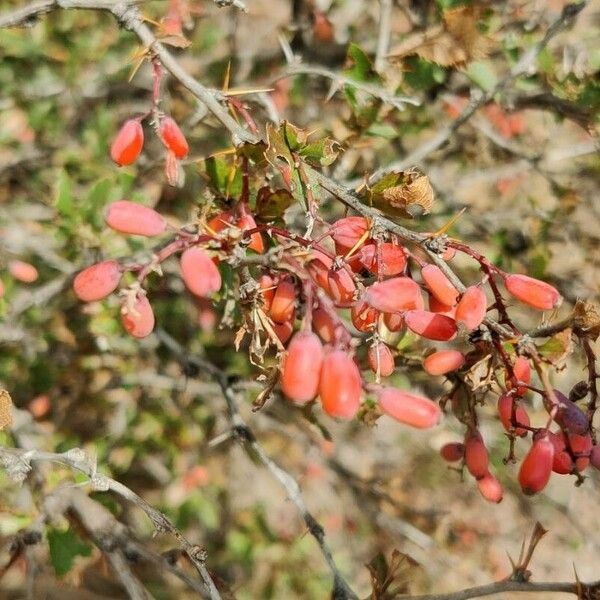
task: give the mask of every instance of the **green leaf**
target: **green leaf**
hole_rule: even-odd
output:
[[[235,173],[232,178],[232,170],[234,167],[223,157],[208,157],[204,162],[205,171],[209,178],[210,183],[216,192],[227,198],[234,197],[238,197],[241,192],[242,186],[242,176],[240,170],[236,169]]]
[[[404,63],[406,70],[404,77],[407,84],[415,90],[420,91],[426,91],[444,82],[447,76],[447,72],[445,68],[441,66],[417,56],[406,57]]]
[[[74,216],[75,210],[75,206],[70,179],[65,171],[61,171],[58,177],[57,184],[57,188],[55,204],[58,211],[64,218],[70,218]]]
[[[72,529],[62,530],[52,528],[48,530],[47,535],[51,561],[57,575],[63,576],[70,571],[77,556],[82,556],[86,557],[91,555],[92,549],[90,545],[84,544]]]
[[[256,201],[256,214],[260,219],[268,221],[275,220],[282,217],[285,211],[294,201],[293,195],[287,189],[279,189],[275,191],[271,191],[269,187],[262,187],[258,193]]]
[[[486,91],[491,91],[496,86],[498,79],[490,62],[476,61],[471,63],[470,63],[467,69],[467,75],[473,82]]]
[[[347,63],[350,65],[343,71],[347,76],[357,81],[380,83],[381,79],[367,55],[358,45],[351,43],[348,48],[347,55]]]
[[[300,149],[299,153],[301,157],[314,166],[329,166],[335,161],[341,148],[340,144],[329,138],[324,138],[322,139],[305,145]]]

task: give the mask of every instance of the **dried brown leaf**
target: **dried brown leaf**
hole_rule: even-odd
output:
[[[467,384],[472,390],[476,390],[486,386],[491,385],[494,376],[492,355],[488,355],[473,365],[466,373],[464,379]]]
[[[592,302],[586,301],[578,300],[574,308],[573,317],[576,327],[584,332],[595,341],[600,335],[600,307]]]
[[[13,421],[12,416],[12,400],[10,395],[7,390],[1,389],[0,392],[0,430],[8,426],[12,425]]]

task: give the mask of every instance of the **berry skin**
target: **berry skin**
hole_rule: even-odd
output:
[[[459,294],[454,286],[438,266],[432,264],[428,264],[422,268],[421,275],[424,283],[433,296],[441,303],[448,306],[453,306],[456,304]]]
[[[79,299],[85,302],[97,301],[105,298],[115,291],[118,286],[122,276],[122,272],[119,263],[113,260],[108,260],[92,265],[78,273],[73,282],[73,288],[75,293]]]
[[[159,128],[159,134],[165,146],[174,154],[177,159],[182,159],[187,156],[189,149],[187,141],[176,122],[170,116],[166,116],[161,120]]]
[[[132,336],[138,338],[143,338],[149,335],[154,330],[155,320],[152,308],[149,301],[145,295],[139,295],[131,309],[124,304],[121,309],[121,316],[123,324],[127,332]]]
[[[331,292],[329,286],[329,276],[331,261],[325,257],[323,257],[329,261],[325,262],[319,258],[316,258],[310,261],[307,265],[307,270],[312,280],[331,297]]]
[[[487,309],[487,299],[483,290],[477,286],[470,286],[463,294],[456,308],[456,315],[455,317],[458,322],[462,322],[469,331],[476,329],[483,321],[485,317]]]
[[[132,164],[139,156],[141,152],[144,140],[144,136],[141,123],[135,119],[129,119],[124,123],[114,139],[111,146],[110,153],[112,159],[118,166],[126,166]]]
[[[531,368],[528,360],[522,356],[516,357],[513,367],[513,372],[516,379],[520,382],[527,384],[529,384],[531,379]],[[517,390],[516,393],[520,396],[527,394],[527,387],[521,386],[517,386]],[[508,389],[512,389],[513,385],[511,380],[507,376],[507,380],[506,384]]]
[[[384,313],[383,317],[383,321],[386,328],[391,332],[402,332],[405,328],[405,321],[403,315],[399,313]]]
[[[362,382],[359,370],[353,359],[344,350],[334,350],[324,357],[319,385],[319,393],[324,411],[331,416],[346,419],[352,419],[359,409],[362,390]]]
[[[573,461],[566,449],[566,444],[562,432],[555,433],[551,432],[548,432],[548,437],[554,448],[554,453],[552,470],[559,474],[568,474],[572,472],[573,466]]]
[[[371,243],[365,244],[355,255],[351,257],[349,262],[353,267],[357,265],[367,270],[376,275],[380,273],[385,276],[393,276],[402,273],[405,269],[407,262],[406,255],[402,247],[391,243],[385,242],[381,244],[381,264],[377,259],[377,243]]]
[[[404,314],[407,327],[416,334],[428,339],[440,341],[448,341],[453,339],[457,333],[456,322],[449,317],[443,315],[422,310],[410,310]]]
[[[38,271],[34,266],[26,262],[18,260],[13,260],[8,263],[8,270],[13,278],[23,283],[34,283],[38,278]]]
[[[286,356],[283,361],[281,383],[284,394],[291,400],[302,403],[312,400],[317,394],[323,360],[323,348],[321,342],[316,334],[309,332],[299,332],[291,339]]]
[[[162,234],[166,228],[166,223],[162,216],[153,209],[136,203],[125,200],[120,200],[109,205],[105,218],[107,225],[117,232],[128,234],[150,237]]]
[[[291,316],[289,320],[283,323],[273,323],[273,330],[282,344],[286,344],[292,335],[294,327],[295,311],[293,311]]]
[[[584,435],[589,431],[589,421],[587,415],[572,401],[558,390],[553,390],[558,403],[558,408],[554,421],[568,432],[573,434]],[[548,402],[547,410],[551,409],[552,405]]]
[[[368,229],[368,221],[363,217],[357,216],[353,216],[340,219],[334,223],[331,229],[331,236],[335,242],[336,252],[340,255],[345,254],[352,249],[365,233]]]
[[[394,372],[395,368],[394,358],[390,349],[386,344],[380,342],[372,344],[368,351],[368,363],[373,373],[377,374],[379,369],[379,374],[383,377],[388,377]]]
[[[348,307],[352,303],[356,290],[356,286],[352,277],[347,270],[342,268],[338,270],[330,270],[328,274],[328,283],[329,295],[334,302],[339,307]]]
[[[448,462],[456,462],[460,460],[464,457],[464,453],[465,449],[464,444],[457,442],[452,442],[444,445],[440,450],[440,454],[443,459]]]
[[[590,460],[590,456],[593,446],[593,442],[590,434],[583,435],[571,434],[568,437],[570,446],[574,456],[575,456],[575,465],[578,471],[581,472],[585,470],[589,466]]]
[[[290,320],[295,311],[296,295],[296,291],[294,286],[290,281],[284,280],[277,287],[274,295],[269,313],[271,319],[277,323],[283,323]]]
[[[275,282],[268,274],[264,274],[259,278],[258,282],[260,289],[260,293],[263,299],[263,310],[268,313],[271,307],[273,298],[275,294]]]
[[[490,502],[499,503],[503,500],[503,491],[501,485],[495,476],[488,472],[481,478],[477,480],[477,486],[482,497]]]
[[[377,323],[378,312],[373,308],[368,305],[362,300],[355,301],[351,308],[351,321],[357,330],[366,333],[373,330]]]
[[[261,232],[254,232],[250,237],[250,243],[248,244],[248,248],[260,254],[264,253],[265,247],[264,242],[260,233]],[[252,215],[248,212],[244,211],[237,224],[242,231],[248,231],[256,228],[256,223]]]
[[[510,274],[504,279],[505,286],[510,294],[522,302],[534,308],[541,310],[550,310],[558,306],[562,299],[558,291],[550,285],[544,282],[524,275],[516,274]]]
[[[433,353],[426,358],[423,363],[423,367],[426,372],[431,375],[442,375],[460,368],[465,362],[465,357],[461,352],[454,350],[444,350]]]
[[[428,398],[405,392],[396,388],[387,387],[378,392],[378,402],[380,407],[384,413],[398,421],[413,427],[421,429],[434,427],[440,422],[442,415],[440,407],[434,402]]]
[[[193,294],[202,298],[206,298],[210,296],[221,288],[222,282],[221,276],[217,267],[206,251],[198,247],[193,247],[185,250],[181,255],[180,264],[182,278],[188,290]]]
[[[440,303],[433,295],[429,294],[428,297],[428,306],[430,311],[435,313],[442,314],[451,318],[455,319],[456,311],[456,307],[454,307]]]
[[[518,479],[523,492],[528,495],[532,495],[542,490],[547,484],[550,478],[552,471],[554,455],[554,447],[547,435],[535,440],[531,448],[525,457],[519,471]]]
[[[331,343],[335,340],[337,327],[336,323],[330,314],[322,308],[318,308],[312,311],[312,326],[314,330],[319,336],[324,343]]]
[[[513,396],[510,394],[504,394],[500,396],[497,406],[499,417],[504,427],[507,431],[511,431],[513,429],[511,420],[512,414]],[[530,426],[530,420],[528,415],[524,408],[518,403],[517,404],[515,411],[516,422],[521,425]],[[517,426],[515,429],[515,434],[520,437],[523,437],[527,435],[527,430]],[[516,398],[514,401],[517,402]]]
[[[413,280],[407,277],[398,277],[375,283],[368,288],[363,299],[374,308],[381,311],[389,313],[400,312],[410,310],[423,310],[424,304],[419,285]]]
[[[474,432],[467,435],[465,439],[465,464],[469,472],[477,479],[484,477],[488,473],[489,459],[487,449],[479,432]]]

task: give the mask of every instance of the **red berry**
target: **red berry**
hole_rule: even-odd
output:
[[[514,396],[510,394],[504,394],[500,396],[497,406],[499,417],[504,427],[507,431],[511,431],[513,429],[512,422],[512,414],[513,402],[517,403],[515,410],[515,414],[516,422],[520,425],[530,426],[530,421],[529,416],[525,410]],[[523,437],[527,435],[527,430],[517,426],[514,433],[518,436]]]
[[[250,237],[250,242],[247,247],[260,254],[264,253],[265,246],[260,232],[254,232]],[[252,215],[248,212],[244,212],[238,221],[238,225],[242,231],[248,231],[256,228],[256,223]]]
[[[469,472],[477,479],[484,477],[488,473],[489,459],[487,449],[479,432],[475,431],[466,435],[465,442],[465,464]]]
[[[378,373],[383,377],[388,377],[394,372],[395,368],[394,358],[390,349],[386,344],[380,342],[376,342],[368,349],[368,362],[372,372],[376,374]]]
[[[332,416],[347,419],[353,418],[359,409],[362,389],[362,382],[360,373],[354,361],[345,351],[335,350],[324,357],[319,385],[319,393],[324,411]]]
[[[378,402],[380,407],[384,413],[400,422],[416,428],[428,428],[433,427],[440,422],[442,415],[439,405],[427,398],[406,392],[399,389],[388,387],[378,392]]]
[[[329,279],[329,275],[331,263],[330,259],[328,264],[319,259],[312,259],[307,265],[307,270],[312,280],[330,296]]]
[[[295,317],[295,311],[293,311],[291,316],[289,320],[283,323],[273,323],[273,330],[282,344],[286,344],[290,338],[293,332]]]
[[[384,281],[375,283],[368,288],[364,296],[364,300],[374,308],[389,313],[400,312],[410,310],[419,310],[423,309],[424,305],[419,285],[413,280],[407,277],[398,277]]]
[[[34,266],[26,262],[18,260],[13,260],[8,263],[8,269],[13,278],[24,283],[34,283],[38,278],[38,271]]]
[[[554,419],[557,424],[570,433],[581,435],[585,435],[589,429],[589,421],[587,415],[572,401],[558,390],[553,390],[558,404],[557,412]],[[547,410],[550,410],[554,407],[548,402]]]
[[[336,322],[329,312],[322,308],[318,308],[312,311],[312,325],[314,330],[325,343],[332,343],[336,337],[337,324]]]
[[[341,255],[345,254],[354,247],[369,228],[367,219],[359,216],[353,216],[340,219],[333,224],[330,233],[335,243],[337,253]]]
[[[329,295],[338,307],[349,307],[353,300],[356,290],[356,285],[352,277],[347,270],[342,268],[338,270],[330,270],[328,274],[328,290]]]
[[[277,287],[273,299],[269,313],[271,319],[277,323],[283,323],[290,320],[295,311],[296,295],[296,291],[294,286],[289,280],[283,280]]]
[[[460,368],[465,362],[465,357],[461,352],[454,350],[443,350],[435,352],[427,357],[423,363],[424,370],[431,375],[442,375]]]
[[[427,288],[436,299],[443,304],[450,306],[454,306],[457,301],[459,293],[455,287],[437,265],[429,264],[423,267],[421,271],[422,278]]]
[[[391,332],[398,332],[402,331],[405,327],[405,321],[403,315],[399,313],[384,313],[383,317],[383,321],[386,328]]]
[[[366,333],[373,330],[377,324],[378,312],[367,304],[362,300],[355,301],[351,308],[351,321],[358,331],[364,332]]]
[[[483,290],[477,286],[469,286],[463,294],[456,308],[456,320],[460,322],[464,323],[465,327],[470,331],[478,327],[483,321],[485,317],[487,309],[487,299]]]
[[[593,442],[590,434],[580,435],[570,433],[568,436],[570,446],[574,456],[575,456],[575,465],[578,471],[581,472],[585,470],[589,466],[590,460],[590,454],[593,446]]]
[[[275,294],[275,282],[268,274],[264,274],[259,278],[258,283],[263,300],[263,309],[267,314],[270,310],[273,298]]]
[[[559,474],[570,474],[573,468],[573,461],[566,449],[565,441],[562,432],[556,433],[548,432],[548,437],[554,448],[553,462],[552,469],[555,472]]]
[[[522,302],[528,305],[541,310],[550,310],[558,306],[561,301],[561,297],[558,291],[550,285],[544,282],[524,275],[516,274],[510,274],[504,280],[505,286],[509,293]]]
[[[456,462],[460,460],[464,457],[464,451],[465,449],[464,444],[457,442],[452,442],[444,445],[440,450],[440,454],[443,459],[448,462]]]
[[[174,154],[177,159],[182,159],[186,157],[189,151],[189,147],[185,137],[176,122],[170,116],[166,116],[161,120],[159,128],[159,134],[165,146]]]
[[[528,359],[522,356],[518,356],[515,361],[513,367],[513,373],[518,382],[529,384],[531,379],[531,369]],[[521,386],[517,386],[517,394],[521,396],[527,394],[527,387]],[[508,389],[513,389],[513,384],[509,377],[507,377],[506,385]]]
[[[439,302],[433,295],[429,294],[428,297],[428,302],[429,310],[432,312],[445,315],[454,319],[456,314],[456,307],[449,306]]]
[[[381,261],[376,260],[378,256],[376,243],[369,243],[363,246],[356,254],[351,257],[350,262],[353,266],[357,265],[367,270],[376,275],[380,273],[385,276],[390,276],[397,275],[403,272],[407,263],[406,255],[402,247],[391,243],[386,242],[380,244],[380,249]]]
[[[233,211],[229,210],[230,211],[223,211],[219,213],[209,221],[206,225],[207,230],[211,233],[217,233],[228,227],[232,224],[233,220]]]
[[[542,490],[547,484],[550,478],[553,466],[554,452],[554,447],[547,435],[546,435],[535,440],[531,448],[522,463],[519,472],[518,479],[524,493],[528,495],[532,495]]]
[[[149,301],[145,295],[139,295],[132,307],[128,307],[126,303],[121,307],[121,316],[123,324],[127,332],[132,336],[138,338],[142,338],[147,336],[154,330],[155,320],[152,308]]]
[[[448,341],[456,337],[457,331],[456,322],[449,317],[423,310],[409,310],[404,316],[407,327],[412,331],[417,334],[428,339],[440,341]]]
[[[287,353],[283,361],[281,380],[282,389],[285,395],[291,400],[302,403],[312,400],[317,394],[323,360],[323,349],[320,339],[312,332],[299,332],[292,339],[288,347]]]
[[[124,166],[132,164],[138,157],[142,149],[144,138],[142,126],[138,120],[134,119],[129,119],[124,123],[114,139],[111,146],[110,153],[112,159],[118,166]]]
[[[594,445],[591,451],[590,458],[591,465],[595,468],[599,470],[600,470],[600,446],[596,445]]]
[[[221,275],[217,267],[205,250],[199,247],[193,247],[185,250],[181,256],[180,265],[182,278],[189,291],[198,297],[205,298],[220,290],[222,283]]]
[[[488,472],[484,476],[477,480],[477,487],[483,498],[494,503],[500,503],[503,498],[503,491],[501,485],[495,476]]]
[[[121,279],[122,273],[119,263],[114,260],[108,260],[92,265],[78,273],[73,282],[73,288],[75,293],[80,300],[87,302],[98,301],[108,296],[115,291],[118,286]]]
[[[116,231],[127,234],[138,235],[149,237],[158,235],[164,232],[166,228],[166,223],[162,216],[153,209],[136,203],[125,200],[120,200],[109,205],[105,218],[107,225]]]

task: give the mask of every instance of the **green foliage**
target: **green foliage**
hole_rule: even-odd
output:
[[[82,542],[78,535],[70,528],[65,530],[49,528],[47,532],[47,536],[52,564],[57,575],[61,577],[67,574],[73,567],[75,560],[78,556],[85,557],[90,556],[92,550],[90,546]]]

